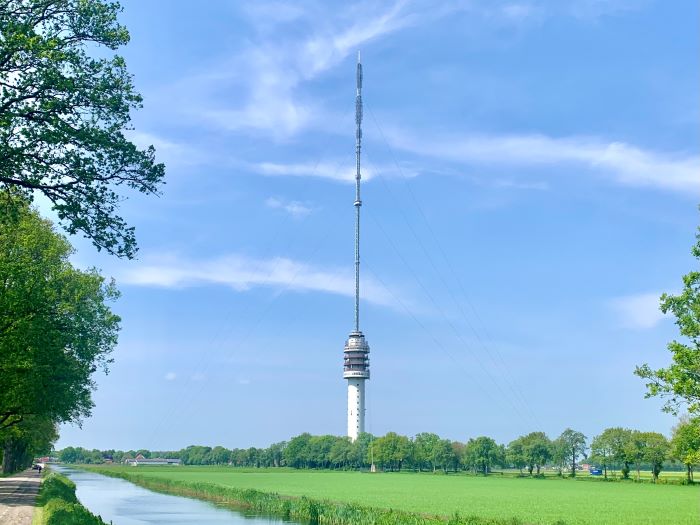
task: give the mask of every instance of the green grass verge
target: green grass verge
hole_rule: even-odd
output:
[[[164,478],[155,478],[128,471],[91,467],[91,471],[126,480],[151,490],[201,499],[256,513],[304,523],[324,525],[528,525],[517,518],[504,519],[455,514],[448,518],[399,510],[378,508],[359,504],[339,502],[304,497],[292,497],[250,489],[241,489],[204,482],[175,480]],[[564,521],[557,524],[565,525]]]
[[[107,525],[100,517],[94,515],[81,505],[77,499],[75,491],[75,484],[67,478],[53,472],[45,476],[42,482],[40,490],[36,500],[36,507],[32,523],[34,525]]]
[[[515,523],[585,525],[697,525],[700,521],[700,486],[655,485],[648,483],[618,482],[610,483],[558,478],[550,479],[516,478],[501,476],[434,475],[430,473],[370,473],[330,471],[310,471],[286,469],[239,469],[228,467],[135,467],[112,466],[89,469],[135,481],[147,487],[167,491],[193,490],[192,496],[219,501],[215,498],[207,498],[206,493],[222,494],[216,498],[235,500],[242,491],[251,490],[285,499],[298,500],[305,498],[331,505],[348,505],[374,509],[391,509],[415,516],[440,516],[445,521],[455,514],[474,517],[474,523]]]

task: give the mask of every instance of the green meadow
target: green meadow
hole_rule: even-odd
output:
[[[255,490],[282,495],[352,503],[373,507],[406,511],[423,515],[453,516],[456,511],[463,516],[504,519],[517,518],[525,523],[548,524],[563,522],[569,525],[611,525],[638,524],[697,525],[700,521],[700,487],[646,483],[594,481],[590,480],[517,478],[494,475],[483,477],[464,475],[438,475],[430,473],[371,473],[338,471],[317,471],[282,469],[239,469],[228,467],[101,467],[90,468],[96,471],[136,475],[155,480],[160,479],[193,483],[209,483],[224,487]]]

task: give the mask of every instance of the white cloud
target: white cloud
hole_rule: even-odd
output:
[[[174,142],[154,133],[141,131],[136,131],[132,130],[127,133],[127,138],[140,148],[144,149],[152,145],[155,149],[156,153],[156,161],[165,163],[167,168],[170,169],[180,166],[188,166],[201,163],[204,159],[202,153],[196,150],[191,145]]]
[[[257,287],[269,287],[281,290],[314,291],[350,296],[354,296],[354,277],[350,269],[323,269],[281,257],[266,259],[259,259],[233,254],[226,256],[202,260],[189,260],[183,257],[164,256],[153,259],[149,262],[131,264],[117,279],[122,283],[141,286],[153,286],[169,288],[181,288],[205,285],[224,285],[241,292]],[[371,278],[364,278],[362,295],[364,300],[389,307],[393,304],[392,296]]]
[[[372,3],[362,4],[339,10],[321,5],[280,9],[277,3],[258,2],[255,7],[244,9],[258,34],[257,39],[235,56],[211,65],[210,71],[184,79],[178,83],[178,89],[191,115],[232,131],[244,130],[268,134],[277,139],[283,139],[314,125],[322,128],[328,126],[328,119],[318,101],[304,98],[299,92],[299,85],[316,77],[339,63],[363,44],[416,22],[404,8],[404,2],[396,2],[387,7]],[[287,37],[295,32],[279,30],[279,26],[293,21],[297,29],[308,26],[302,38]],[[208,107],[193,107],[191,92],[201,93],[200,100],[212,101]],[[233,107],[229,102],[232,89],[240,95],[233,99],[240,102]]]
[[[307,205],[298,201],[286,201],[286,200],[274,197],[270,197],[265,201],[266,206],[273,209],[281,209],[285,211],[294,218],[300,218],[309,215],[313,210]]]
[[[655,187],[675,191],[697,194],[700,187],[700,156],[683,153],[663,153],[646,150],[620,142],[607,142],[601,139],[580,137],[555,138],[537,134],[529,135],[505,135],[495,136],[471,134],[438,137],[424,133],[420,138],[401,132],[389,131],[386,136],[393,147],[419,155],[463,163],[473,164],[537,166],[543,165],[576,164],[607,175],[617,183],[623,185]]]
[[[636,329],[650,329],[657,325],[666,316],[660,311],[659,306],[661,293],[652,293],[635,294],[616,298],[610,301],[610,306],[617,315],[624,327]]]
[[[177,374],[174,372],[168,372],[167,374],[166,372],[165,379],[168,381],[173,381],[177,378]]]
[[[315,163],[277,163],[267,162],[252,164],[249,168],[258,173],[268,176],[281,176],[314,177],[325,178],[341,182],[354,183],[356,171],[354,164],[327,161]],[[362,168],[362,178],[365,182],[378,176],[389,177],[403,176],[408,178],[417,176],[415,169],[411,167],[402,168],[400,173],[394,165],[367,165]]]

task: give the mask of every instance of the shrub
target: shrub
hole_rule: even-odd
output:
[[[75,493],[75,484],[67,478],[53,472],[44,478],[37,499],[37,505],[43,507],[40,525],[105,525],[105,523],[99,516],[95,516],[79,503]]]

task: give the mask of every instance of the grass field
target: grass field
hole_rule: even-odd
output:
[[[457,511],[461,514],[495,518],[518,518],[532,524],[550,524],[560,520],[570,525],[612,525],[637,524],[698,525],[700,521],[700,487],[643,484],[625,482],[611,483],[562,479],[545,479],[482,477],[404,473],[383,473],[377,474],[331,471],[301,471],[281,469],[236,469],[228,467],[131,467],[113,466],[103,468],[157,478],[212,483],[228,487],[249,488],[291,496],[307,496],[311,498],[357,503],[369,506],[404,510],[423,514],[450,515]]]

